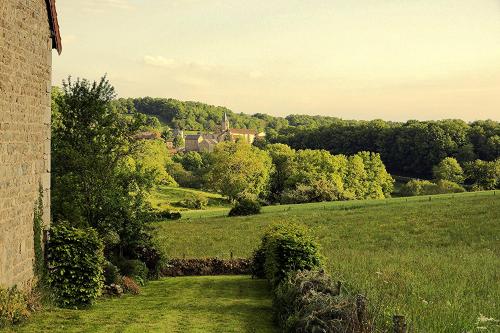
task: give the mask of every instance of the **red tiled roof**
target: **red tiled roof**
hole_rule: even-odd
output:
[[[52,35],[52,47],[57,50],[60,55],[62,51],[62,45],[60,33],[55,2],[57,0],[46,0],[47,9],[49,18],[49,22]]]

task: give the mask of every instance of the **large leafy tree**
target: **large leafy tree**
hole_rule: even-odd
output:
[[[132,247],[141,241],[141,235],[145,235],[145,213],[147,206],[144,201],[144,192],[150,182],[144,173],[136,172],[128,166],[127,160],[139,152],[140,144],[133,136],[147,124],[147,117],[118,106],[112,102],[115,96],[114,89],[104,77],[98,83],[79,79],[73,82],[70,77],[63,85],[63,90],[55,94],[52,130],[52,211],[54,222],[65,220],[76,226],[93,227],[102,235],[112,231],[120,237],[120,247]]]
[[[272,171],[272,161],[268,153],[244,142],[224,142],[217,145],[211,157],[210,168],[208,174],[208,183],[211,188],[225,195],[231,199],[235,200],[241,197],[248,197],[252,198],[263,197],[267,195],[271,171]]]
[[[436,166],[433,169],[434,178],[440,180],[446,180],[451,181],[457,183],[462,183],[464,180],[464,173],[462,168],[456,159],[451,157],[448,157],[444,159]]]

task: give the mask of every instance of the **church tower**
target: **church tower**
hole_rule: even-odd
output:
[[[222,131],[228,131],[230,130],[230,126],[228,118],[226,112],[224,112],[224,116],[222,122]]]

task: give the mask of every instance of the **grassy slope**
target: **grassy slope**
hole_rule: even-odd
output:
[[[52,309],[38,314],[25,325],[16,328],[15,332],[164,332],[257,332],[266,333],[277,332],[272,323],[271,304],[266,283],[246,276],[229,277],[221,276],[218,277],[199,277],[167,278],[160,281],[150,282],[139,296],[127,296],[99,301],[91,310],[74,310]]]
[[[190,196],[196,195],[200,195],[208,198],[208,204],[207,209],[212,210],[224,209],[230,206],[228,201],[220,195],[193,189],[177,187],[160,186],[153,191],[150,197],[150,201],[153,207],[154,208],[164,210],[170,209],[171,210],[187,210],[178,205],[178,202]]]
[[[394,312],[409,316],[417,330],[423,332],[460,332],[474,329],[479,315],[500,319],[500,199],[500,193],[485,192],[448,196],[439,196],[409,199],[401,198],[384,201],[372,201],[267,207],[259,216],[233,218],[219,217],[208,217],[215,212],[205,212],[203,218],[157,223],[158,240],[170,256],[186,256],[191,257],[218,256],[227,257],[232,250],[236,256],[248,256],[258,244],[259,238],[266,226],[273,222],[292,221],[306,224],[318,238],[330,272],[340,279],[344,280],[354,288],[367,294],[372,305],[379,305],[380,322],[387,320]]]

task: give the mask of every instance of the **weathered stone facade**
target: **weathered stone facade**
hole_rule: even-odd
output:
[[[38,198],[38,188],[41,183],[44,190],[44,223],[49,225],[50,207],[50,166],[51,74],[52,48],[54,44],[54,32],[50,9],[53,4],[44,0],[0,0],[0,7],[0,286],[7,287],[17,284],[23,285],[32,279],[34,254],[33,239],[33,220],[34,206]]]

